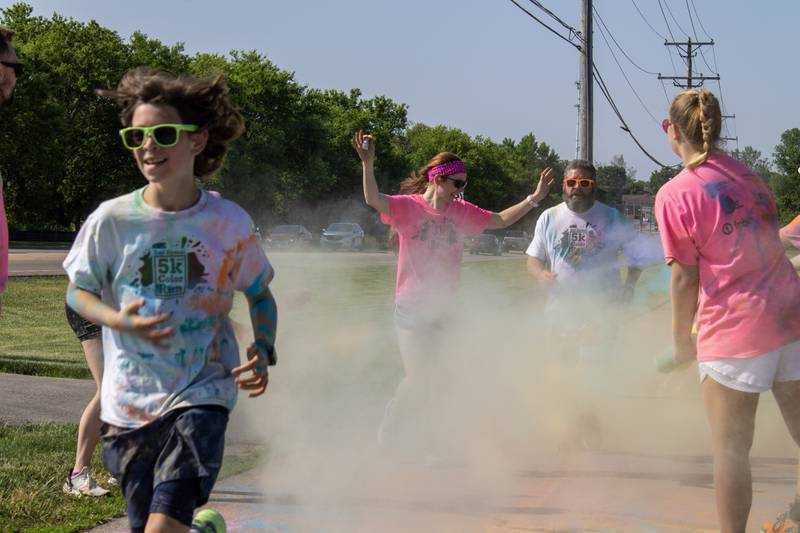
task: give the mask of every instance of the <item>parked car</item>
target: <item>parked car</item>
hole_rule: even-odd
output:
[[[338,222],[332,224],[323,230],[320,240],[321,247],[327,248],[361,250],[363,246],[364,232],[358,223],[348,223]]]
[[[502,247],[505,252],[516,251],[520,251],[524,253],[527,249],[531,240],[526,232],[519,230],[510,230],[505,233],[502,242]]]
[[[313,241],[313,236],[303,225],[280,225],[273,228],[268,235],[266,239],[266,243],[271,246],[278,247],[290,247],[308,245]]]
[[[490,254],[497,256],[501,255],[503,250],[501,242],[496,235],[483,233],[471,242],[470,251],[471,254],[479,254],[483,253]]]

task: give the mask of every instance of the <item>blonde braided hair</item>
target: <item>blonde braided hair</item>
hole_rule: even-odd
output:
[[[712,150],[716,148],[720,140],[721,127],[722,123],[721,109],[717,98],[709,91],[703,88],[684,91],[676,96],[670,108],[670,120],[674,127],[678,127],[682,134],[690,144],[701,151],[700,155],[687,164],[687,168],[694,168],[704,163]]]

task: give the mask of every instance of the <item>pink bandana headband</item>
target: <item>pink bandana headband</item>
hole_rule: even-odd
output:
[[[431,168],[428,172],[428,180],[433,182],[436,176],[441,176],[446,177],[455,174],[468,172],[463,162],[458,160],[454,160]]]

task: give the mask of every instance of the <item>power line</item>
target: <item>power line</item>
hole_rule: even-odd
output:
[[[512,3],[525,13],[530,17],[536,21],[558,37],[577,49],[580,50],[580,46],[572,42],[569,38],[565,37],[559,33],[540,19],[523,7],[515,0],[508,0]],[[571,37],[572,35],[572,29],[571,31]]]
[[[639,14],[642,19],[649,28],[657,35],[664,40],[666,40],[666,37],[656,30],[649,22],[639,8],[635,1],[636,0],[631,0],[636,10]]]
[[[664,93],[667,104],[669,106],[671,105],[671,101],[667,93],[666,88],[666,87],[663,80],[659,80],[661,83],[662,89]]]
[[[615,62],[619,68],[625,80],[639,102],[648,115],[658,124],[661,122],[651,113],[633,86],[614,53],[613,49],[607,39],[603,27],[604,23],[600,26],[598,26],[601,36],[608,47]],[[594,10],[594,14],[599,18],[599,16],[596,10]],[[656,72],[651,74],[657,74]]]
[[[655,163],[663,168],[674,168],[675,166],[672,167],[665,165],[659,161],[647,151],[635,136],[625,121],[619,109],[615,103],[595,63],[592,65],[594,72],[593,77],[598,82],[598,86],[621,123],[621,128],[630,135],[634,142],[645,155]]]
[[[690,0],[691,2],[692,7],[694,11],[695,15],[702,30],[709,39],[711,39],[711,37],[704,27],[697,11],[696,6],[694,3],[694,0]]]
[[[611,39],[624,56],[628,59],[628,61],[632,64],[638,69],[643,72],[650,75],[656,75],[659,73],[649,71],[643,68],[636,63],[625,51],[616,40],[608,27],[600,15],[596,8],[593,7],[594,14],[598,19],[605,30],[608,34]]]
[[[665,14],[661,0],[657,0],[660,10],[668,32],[673,42],[676,40],[670,26]],[[668,49],[668,53],[673,69],[673,74],[677,76],[677,70],[674,63],[672,55],[672,51]],[[686,65],[686,60],[678,54],[684,61]],[[665,40],[666,43],[666,37]]]
[[[692,30],[693,35],[696,41],[700,41],[695,27],[691,9],[689,5],[689,1],[685,0],[685,3]],[[708,69],[712,71],[713,74],[717,75],[719,74],[715,69],[711,67],[704,53],[702,48],[700,48],[699,51],[702,59]]]
[[[552,18],[563,27],[570,32],[570,38],[574,35],[581,41],[583,41],[583,36],[576,29],[565,22],[551,11],[548,9],[537,0],[528,0]]]
[[[631,0],[637,12],[642,19],[649,28],[658,36],[666,42],[667,38],[657,30],[655,28],[648,20],[642,12],[636,3],[635,0]],[[668,49],[667,54],[673,69],[673,74],[677,74],[677,70],[671,53]]]
[[[683,33],[688,37],[690,36],[689,33],[685,31],[675,17],[670,8],[668,0],[664,0],[664,4],[670,16],[675,23],[679,30]]]
[[[645,155],[658,165],[664,168],[673,168],[663,164],[652,156],[637,139],[624,119],[601,75],[595,63],[592,61],[592,77],[598,84],[603,95],[622,124],[621,128],[629,134],[634,142]],[[582,39],[580,33],[570,26],[567,26],[570,32],[570,38],[565,37],[523,7],[515,0],[509,0],[514,5],[549,31],[577,49],[581,51],[581,46],[572,42],[571,38],[575,36]],[[530,0],[541,9],[546,9],[537,2]],[[560,24],[565,25],[559,18],[558,20]],[[555,17],[551,12],[549,15]],[[611,48],[608,42],[605,43]]]
[[[703,33],[713,42],[713,39],[703,25],[695,4],[693,0],[685,0],[687,10],[694,34],[696,39],[698,39],[692,16],[692,10]],[[726,108],[720,79],[716,79],[719,92],[719,99],[723,114],[723,119],[733,118],[735,127],[735,115],[726,115]],[[719,76],[718,65],[716,57],[715,47],[712,44],[712,54],[714,66],[713,68],[709,64],[701,48],[700,53],[703,60],[707,67],[717,76]],[[723,120],[723,125],[727,137],[731,137],[727,122],[727,120]],[[736,140],[738,149],[738,135],[734,134],[733,138]]]
[[[693,19],[689,5],[688,0],[685,0],[688,14],[690,22],[692,29],[693,35],[695,38],[695,40],[700,40],[697,35]]]
[[[675,41],[676,40],[667,20],[663,7],[661,0],[658,0],[658,4],[668,32],[673,41]]]

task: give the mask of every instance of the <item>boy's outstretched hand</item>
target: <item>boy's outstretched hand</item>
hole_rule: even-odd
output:
[[[251,391],[248,397],[257,397],[264,393],[268,385],[269,380],[268,367],[268,359],[267,354],[257,347],[255,343],[249,346],[247,350],[248,362],[232,370],[232,374],[238,378],[234,382],[242,389]],[[241,377],[241,374],[252,370],[252,375],[248,377]]]

